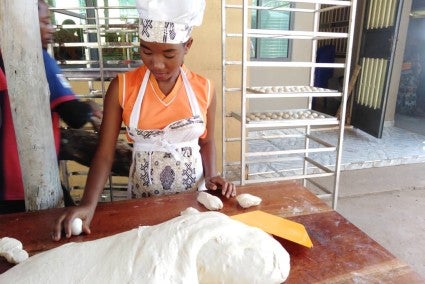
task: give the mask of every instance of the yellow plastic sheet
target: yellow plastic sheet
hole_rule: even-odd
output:
[[[255,210],[257,211],[253,211],[232,216],[231,218],[239,221],[251,226],[258,227],[266,232],[274,235],[302,245],[311,248],[313,245],[311,240],[304,226],[296,222],[288,220],[278,216],[271,214],[265,212],[260,210]]]

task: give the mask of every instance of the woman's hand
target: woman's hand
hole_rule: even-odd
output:
[[[90,225],[96,206],[81,205],[74,207],[67,207],[63,210],[61,215],[57,218],[54,224],[53,229],[51,233],[52,238],[54,241],[58,241],[61,239],[62,231],[64,231],[66,239],[71,237],[71,225],[72,221],[76,218],[80,218],[83,222],[82,228],[84,233],[89,234],[91,233],[89,225]]]
[[[233,183],[226,181],[223,177],[219,176],[215,176],[213,177],[206,177],[205,180],[205,185],[208,190],[214,190],[221,189],[222,193],[222,195],[226,196],[228,198],[236,196],[236,187]]]

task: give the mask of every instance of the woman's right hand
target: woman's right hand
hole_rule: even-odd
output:
[[[66,238],[71,238],[71,225],[72,221],[76,218],[80,218],[83,222],[82,227],[83,232],[87,234],[91,234],[90,228],[90,224],[93,217],[96,205],[95,206],[83,205],[78,205],[80,206],[62,208],[63,210],[60,215],[56,220],[54,224],[53,229],[51,233],[52,239],[55,241],[59,241],[62,236],[62,232],[64,232]]]

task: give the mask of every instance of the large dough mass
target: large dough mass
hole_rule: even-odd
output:
[[[288,276],[290,267],[289,255],[279,242],[263,231],[236,221],[219,212],[206,212],[182,215],[158,225],[141,227],[119,234],[97,240],[78,243],[69,243],[48,251],[33,256],[0,275],[0,283],[227,283],[282,283]]]

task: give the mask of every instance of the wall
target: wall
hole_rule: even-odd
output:
[[[192,47],[185,59],[185,63],[191,70],[204,76],[210,79],[214,82],[216,93],[217,102],[216,111],[216,120],[215,137],[217,152],[217,165],[221,164],[222,141],[221,126],[221,94],[222,86],[221,49],[221,1],[206,1],[206,9],[202,25],[199,27],[195,27],[192,36],[194,40]],[[221,171],[220,166],[218,171]]]

